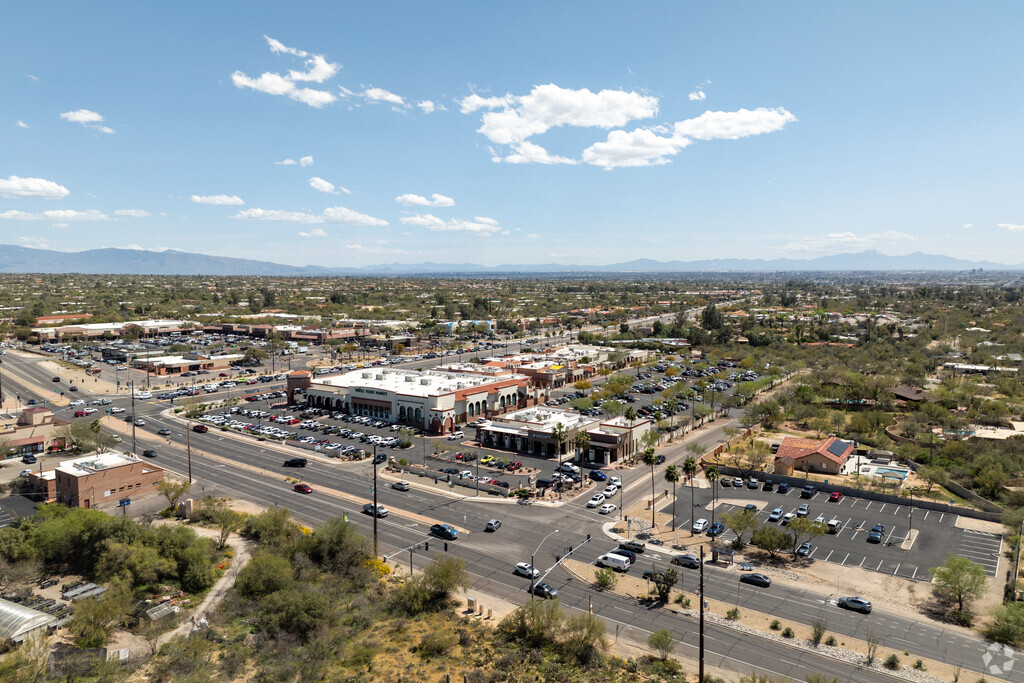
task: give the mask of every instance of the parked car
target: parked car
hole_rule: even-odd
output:
[[[842,497],[842,493],[837,491],[830,492],[829,500],[832,502],[836,502],[840,501]]]
[[[497,519],[492,519],[487,522],[485,527],[485,531],[494,532],[501,528],[501,521]]]
[[[727,477],[724,477],[719,480],[720,485],[723,487],[732,487],[732,479]]]
[[[766,588],[771,586],[771,579],[767,576],[760,573],[741,574],[739,581],[745,583]]]
[[[785,494],[789,492],[790,486],[787,482],[781,482],[777,488],[777,492],[781,494]]]
[[[837,607],[848,609],[852,611],[858,611],[864,614],[869,614],[872,610],[872,602],[860,597],[849,596],[847,597],[840,597],[837,602]]]
[[[516,471],[522,468],[522,463],[519,461],[515,461],[508,464],[505,469],[510,472]]]
[[[764,482],[762,489],[764,491],[773,491],[774,487],[774,485],[773,481],[769,479]]]
[[[783,518],[784,512],[783,508],[775,508],[770,512],[768,519],[769,522],[777,522]]]
[[[296,483],[293,488],[297,492],[305,494],[311,494],[313,491],[311,487],[307,484],[303,483]]]
[[[815,486],[811,485],[806,485],[801,491],[801,498],[813,498],[816,492]]]
[[[743,479],[740,477],[735,477],[732,481],[734,487],[738,488],[742,488],[743,484]]]
[[[725,531],[725,527],[724,523],[720,521],[716,521],[715,523],[710,526],[707,532],[707,535],[713,538],[716,537]]]
[[[885,528],[882,524],[876,524],[871,529],[867,537],[867,542],[872,543],[881,543]]]
[[[796,518],[796,513],[790,512],[784,515],[781,522],[782,525],[788,525],[792,520]]]
[[[25,464],[34,464],[37,462],[37,458],[30,454],[22,457],[22,462]]]
[[[809,505],[805,503],[805,504],[800,505],[795,514],[799,517],[804,517],[808,516],[809,512]]]
[[[813,549],[813,544],[808,541],[802,544],[796,551],[796,555],[800,557],[809,557]]]
[[[756,489],[760,486],[758,480],[754,477],[750,477],[747,483],[748,489]]]
[[[464,437],[464,433],[461,431],[455,431],[448,435],[447,439],[454,441]]]
[[[709,524],[708,519],[700,518],[693,523],[692,528],[693,533],[702,533],[708,528]]]

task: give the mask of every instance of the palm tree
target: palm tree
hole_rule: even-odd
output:
[[[636,410],[631,406],[625,409],[624,415],[625,419],[629,422],[631,428],[638,415]]]
[[[586,432],[581,430],[574,436],[574,442],[577,449],[577,453],[580,467],[582,468],[583,462],[583,454],[589,450],[590,440],[589,434]],[[580,487],[582,487],[582,470],[581,475]]]
[[[651,469],[652,501],[652,532],[655,527],[655,486],[654,469],[658,462],[658,458],[655,454],[654,448],[648,448],[644,451],[642,460],[645,465],[649,465]]]
[[[712,463],[705,471],[705,475],[708,481],[711,483],[713,496],[712,501],[712,526],[715,522],[715,513],[717,489],[717,481],[720,477],[717,466]]]
[[[672,523],[672,530],[676,532],[676,486],[681,477],[681,472],[675,465],[671,465],[666,468],[664,475],[666,481],[672,484],[673,490]]]
[[[558,471],[561,472],[561,467],[562,463],[561,459],[562,449],[562,444],[568,439],[568,432],[561,422],[557,422],[551,430],[551,438],[556,442],[556,455],[558,463]]]
[[[682,471],[687,477],[691,493],[691,510],[695,506],[694,499],[693,479],[697,472],[698,467],[694,458],[688,456],[682,465]],[[692,526],[691,528],[691,536],[693,535]]]

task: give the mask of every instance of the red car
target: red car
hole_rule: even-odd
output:
[[[199,433],[205,433],[209,431],[209,428],[205,425],[201,424],[197,424],[192,427],[192,431]]]
[[[830,494],[829,500],[833,502],[839,502],[843,494],[837,491],[835,491]]]
[[[81,417],[89,415],[83,410],[78,410],[80,411],[75,411],[74,416],[75,417]]]
[[[299,483],[294,485],[294,490],[300,493],[307,494],[311,494],[313,491],[311,487],[307,484],[303,483]]]
[[[513,472],[518,470],[522,468],[522,463],[519,461],[515,461],[507,465],[505,469],[508,471]]]

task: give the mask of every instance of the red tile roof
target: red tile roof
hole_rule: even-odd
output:
[[[820,440],[792,437],[785,437],[782,442],[776,455],[776,459],[791,458],[794,462],[813,454],[817,453],[838,464],[844,463],[853,451],[853,445],[842,441],[835,437]]]

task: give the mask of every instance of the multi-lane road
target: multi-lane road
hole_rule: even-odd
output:
[[[404,565],[410,561],[409,546],[416,546],[410,560],[421,569],[443,545],[433,538],[428,552],[421,550],[432,521],[446,522],[467,530],[447,550],[465,559],[472,578],[471,592],[517,603],[526,600],[529,581],[511,572],[516,561],[527,561],[550,530],[559,529],[537,552],[537,566],[545,571],[570,547],[592,538],[573,557],[587,562],[616,545],[601,532],[606,518],[585,507],[586,496],[558,507],[516,504],[491,498],[455,497],[441,485],[414,483],[409,492],[394,491],[382,474],[377,487],[378,499],[392,512],[378,523],[379,552]],[[157,464],[182,475],[189,471],[188,447],[190,442],[193,494],[211,493],[290,510],[296,518],[311,525],[345,514],[366,535],[372,535],[372,518],[362,513],[362,503],[371,499],[373,471],[368,461],[352,462],[322,458],[295,449],[213,429],[205,434],[189,433],[185,421],[166,413],[167,401],[136,401],[135,413],[147,423],[136,431],[136,450],[154,449]],[[777,582],[768,590],[739,584],[737,571],[708,566],[706,570],[706,596],[747,609],[772,614],[785,621],[807,623],[818,614],[826,614],[830,633],[863,640],[868,629],[885,636],[883,646],[981,671],[985,642],[970,634],[905,617],[880,605],[867,617],[837,609],[834,595],[819,594]],[[886,679],[886,675],[722,626],[708,625],[706,638],[707,662],[745,675],[753,671],[796,678],[824,672],[844,680],[869,681]],[[649,610],[618,594],[596,592],[566,571],[557,568],[545,579],[557,588],[567,609],[585,610],[592,599],[595,612],[607,621],[610,633],[644,643],[650,631],[666,627],[681,641],[676,652],[685,657],[696,657],[696,625],[693,619],[664,610]],[[51,373],[38,366],[36,357],[8,353],[3,360],[4,393],[10,395],[13,384],[23,398],[51,396]],[[618,502],[628,507],[642,498],[650,482],[647,468],[620,471],[625,488]],[[692,436],[709,446],[724,439],[729,420],[720,420]],[[652,546],[640,559],[641,564],[665,562],[670,555]],[[306,469],[282,468],[285,458],[299,454],[310,457]],[[287,476],[299,478],[315,488],[309,496],[294,492]],[[493,517],[504,521],[498,533],[483,533],[484,524]],[[691,592],[697,580],[686,570],[682,587]],[[679,445],[670,451],[669,464],[686,456]],[[75,397],[88,401],[94,398],[85,384]],[[124,394],[112,397],[116,406],[130,408]],[[710,502],[709,493],[702,490],[698,507]],[[67,408],[55,406],[56,413],[71,419]],[[162,426],[171,430],[169,437],[155,434]],[[1024,682],[1024,671],[1006,677]],[[124,435],[127,425],[123,422],[115,426]],[[681,492],[680,508],[690,496]],[[243,395],[240,386],[231,393]]]

